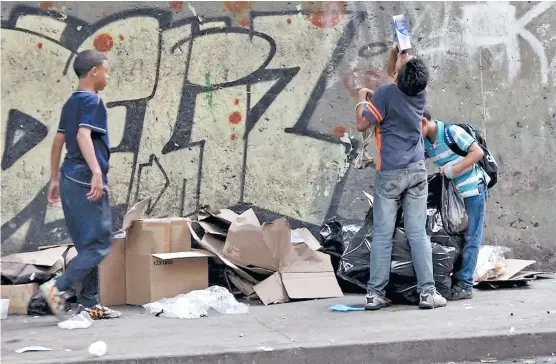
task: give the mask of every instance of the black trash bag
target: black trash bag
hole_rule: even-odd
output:
[[[36,292],[31,298],[28,305],[27,312],[28,316],[38,316],[51,315],[53,314],[51,310],[46,301],[40,292]]]
[[[462,233],[468,228],[468,219],[463,198],[452,181],[443,177],[442,192],[441,196],[442,200],[440,209],[444,230],[451,235]]]
[[[461,266],[462,253],[465,241],[465,238],[463,234],[449,235],[445,230],[442,224],[441,216],[439,211],[435,209],[429,209],[427,213],[427,235],[429,235],[431,242],[439,244],[444,246],[456,248],[458,254],[455,260],[453,269],[455,273]]]
[[[395,303],[410,304],[417,304],[419,301],[419,295],[417,292],[417,280],[414,269],[411,256],[411,250],[403,229],[397,229],[393,241],[392,259],[390,277],[389,283],[386,289],[387,297]],[[442,295],[446,297],[450,292],[452,280],[451,276],[454,266],[454,262],[460,254],[460,249],[452,246],[446,246],[436,243],[432,243],[433,272],[436,289]]]
[[[344,234],[342,224],[336,220],[330,220],[332,221],[325,222],[321,228],[320,232],[321,240],[320,242],[323,248],[323,250],[326,254],[340,256],[344,253]]]
[[[365,291],[366,289],[370,274],[370,248],[372,240],[372,231],[373,213],[371,207],[366,215],[362,228],[350,239],[345,241],[345,246],[344,251],[340,260],[337,272],[337,276],[349,282]]]

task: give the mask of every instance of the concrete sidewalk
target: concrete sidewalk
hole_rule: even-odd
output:
[[[434,363],[468,361],[478,361],[484,357],[505,358],[549,355],[556,350],[556,280],[534,281],[529,288],[491,291],[477,291],[474,300],[450,303],[448,307],[431,311],[422,311],[414,307],[398,306],[377,312],[332,313],[327,308],[335,303],[361,304],[363,296],[349,296],[342,299],[307,301],[265,307],[252,305],[249,315],[225,316],[210,311],[209,317],[195,320],[181,320],[155,317],[136,307],[124,308],[124,317],[116,320],[95,322],[89,329],[65,331],[56,327],[54,318],[11,317],[2,323],[2,363],[77,363],[94,362],[117,363],[262,363],[266,364],[283,363],[374,363]],[[87,353],[88,346],[99,339],[108,344],[108,354],[96,360]],[[54,349],[49,352],[16,354],[15,349],[38,345]]]

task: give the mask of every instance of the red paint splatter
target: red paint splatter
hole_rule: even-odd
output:
[[[227,10],[231,13],[236,15],[245,13],[249,10],[251,5],[251,1],[224,1],[224,5]]]
[[[48,10],[54,7],[54,2],[52,1],[44,1],[40,2],[39,6],[41,10]]]
[[[37,45],[38,49],[42,49],[43,48],[43,44],[42,43],[38,43]]]
[[[340,138],[344,136],[345,135],[347,131],[346,127],[342,126],[343,125],[339,125],[335,127],[333,131],[333,135]]]
[[[235,125],[239,124],[242,120],[242,116],[240,112],[236,111],[233,111],[229,116],[229,121],[230,123]]]
[[[240,22],[240,26],[243,27],[249,27],[250,23],[249,18],[248,16],[245,16],[241,18]]]
[[[113,39],[111,35],[107,33],[102,33],[95,37],[93,44],[96,50],[100,52],[109,52],[112,48],[114,44]]]
[[[240,101],[240,98],[238,97],[236,97],[234,101],[234,105],[239,105]]]
[[[345,1],[335,1],[331,2],[325,2],[311,3],[311,6],[308,7],[308,11],[312,14],[309,17],[309,21],[314,25],[320,28],[327,28],[336,26],[340,21],[343,14],[345,13],[347,4]]]
[[[125,39],[123,35],[121,34],[119,34],[119,40],[122,41]]]
[[[287,24],[291,24],[292,22],[291,18],[287,18],[286,20]]]
[[[232,141],[233,141],[237,139],[237,135],[234,133],[233,133],[230,138]]]
[[[168,4],[170,8],[174,13],[178,13],[182,11],[183,7],[183,1],[169,1]]]

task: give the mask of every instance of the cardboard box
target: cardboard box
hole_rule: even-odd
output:
[[[15,285],[3,285],[0,287],[1,291],[1,298],[10,300],[9,304],[9,308],[8,315],[26,315],[29,302],[32,296],[37,292],[38,288],[38,284],[34,283],[29,284]]]
[[[199,289],[204,289],[208,287],[208,258],[214,256],[210,252],[199,250],[194,250],[187,252],[165,253],[148,253],[144,247],[129,251],[130,245],[126,253],[126,304],[140,305],[153,302],[163,298],[167,298]]]
[[[106,256],[99,266],[99,299],[101,304],[108,306],[126,305],[126,243],[125,239],[120,237],[112,240],[112,249],[109,255]]]

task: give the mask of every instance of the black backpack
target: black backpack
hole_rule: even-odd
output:
[[[456,125],[460,127],[471,136],[475,139],[484,152],[484,156],[478,163],[490,178],[490,181],[487,187],[490,189],[497,183],[498,171],[498,166],[493,155],[489,152],[487,145],[486,140],[472,124],[463,123],[459,124],[445,124],[444,133],[446,143],[452,151],[460,156],[465,157],[467,153],[459,148],[452,136],[448,131],[448,127],[451,125]]]

